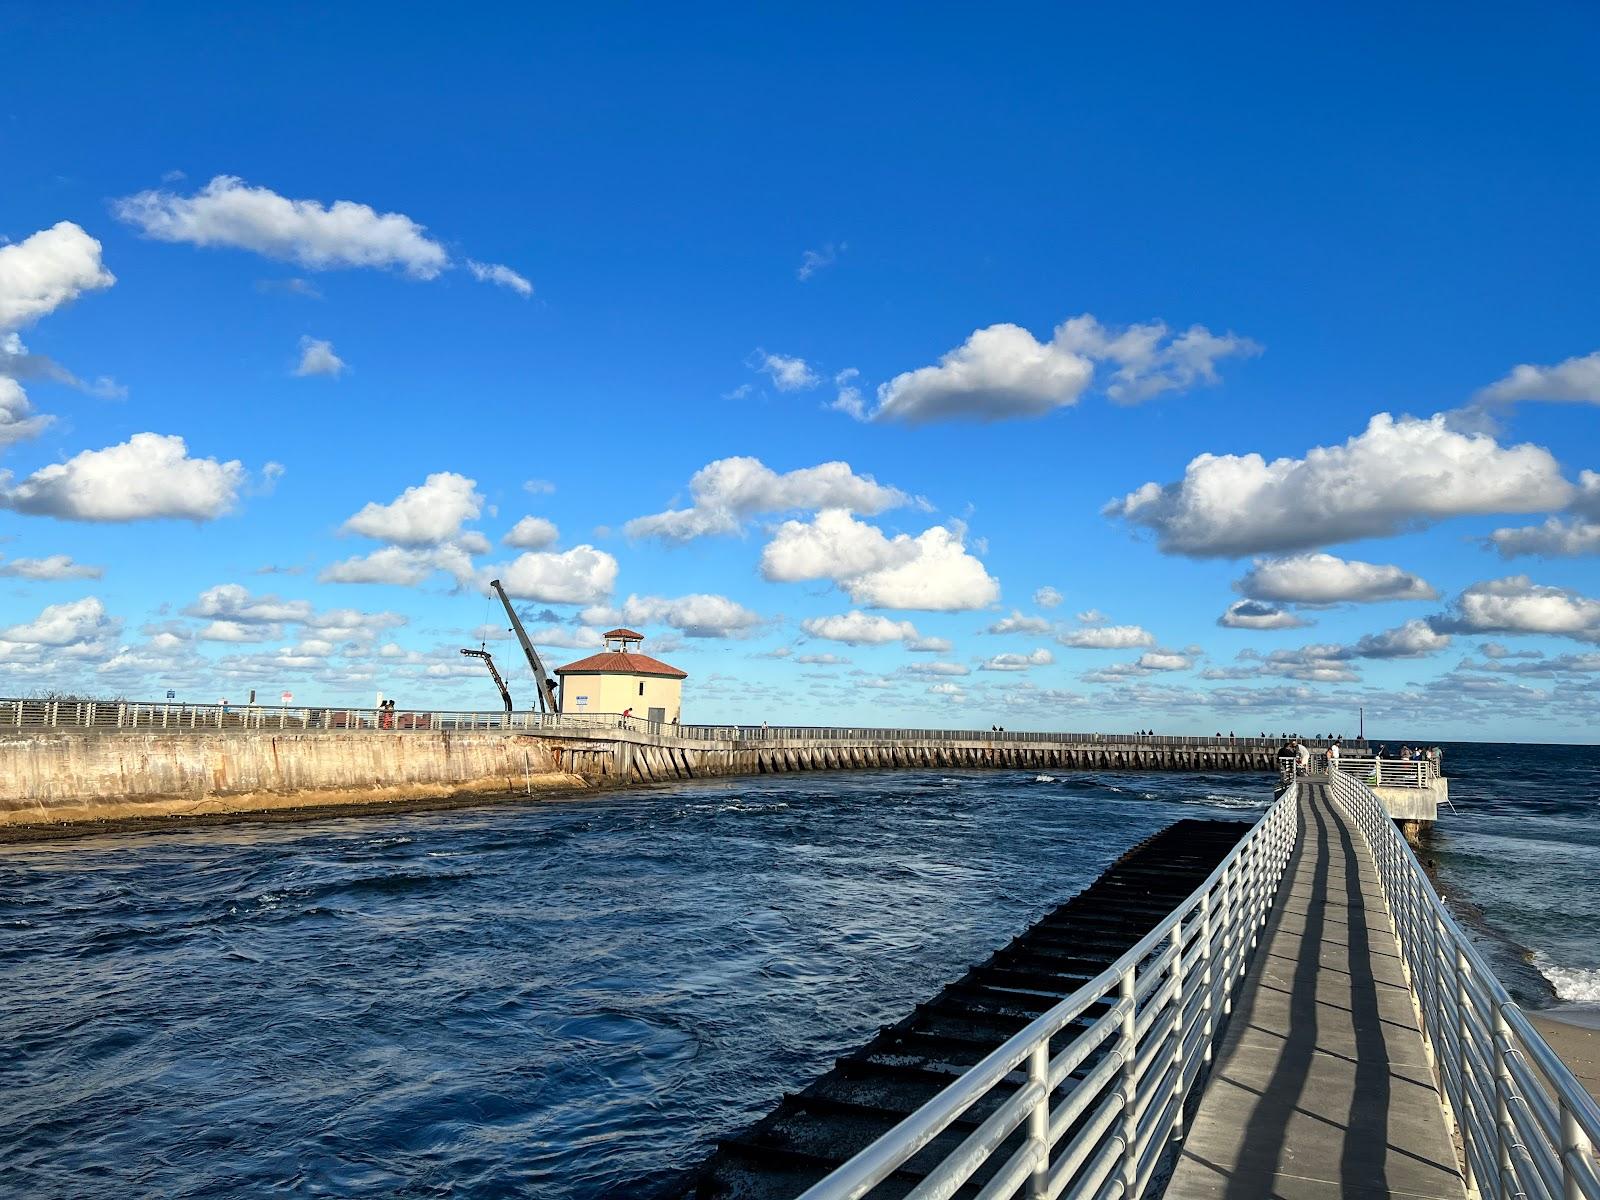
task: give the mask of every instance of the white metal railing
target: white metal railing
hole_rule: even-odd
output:
[[[1441,901],[1424,870],[1378,799],[1357,775],[1342,770],[1333,776],[1333,795],[1360,830],[1372,854],[1436,1072],[1459,1135],[1468,1183],[1483,1197],[1540,1200],[1600,1200],[1600,1169],[1593,1149],[1600,1144],[1600,1108],[1553,1051],[1504,988]]]
[[[623,727],[643,732],[660,732],[673,727],[619,714],[547,714],[498,710],[474,712],[319,707],[78,700],[0,699],[0,729],[76,729],[102,731],[148,731],[224,730],[233,731],[334,730],[425,731],[429,730],[586,731]]]
[[[907,1200],[949,1198],[987,1166],[993,1169],[979,1194],[985,1200],[1002,1200],[1026,1189],[1027,1197],[1137,1197],[1175,1136],[1181,1135],[1184,1099],[1210,1057],[1237,983],[1246,969],[1299,832],[1298,786],[1291,786],[1197,890],[1106,970],[1031,1023],[885,1135],[802,1194],[800,1200],[853,1200],[866,1195],[974,1107],[993,1095],[999,1105],[926,1175]]]
[[[1440,764],[1428,758],[1405,759],[1376,757],[1368,754],[1351,753],[1340,755],[1338,769],[1372,786],[1425,788],[1440,776]]]
[[[1433,759],[1386,759],[1359,751],[1340,754],[1336,763],[1327,750],[1313,750],[1310,755],[1307,769],[1314,774],[1320,775],[1334,769],[1343,771],[1371,786],[1424,789],[1441,778],[1441,762]],[[1279,779],[1285,784],[1304,772],[1297,770],[1295,758],[1283,757],[1279,759]]]
[[[477,729],[586,731],[615,728],[701,740],[798,742],[975,741],[1022,745],[1039,743],[1205,749],[1260,749],[1279,746],[1280,739],[955,729],[685,724],[658,722],[628,714],[426,710],[236,704],[195,704],[172,701],[0,698],[0,730],[60,728],[104,730],[398,730]]]

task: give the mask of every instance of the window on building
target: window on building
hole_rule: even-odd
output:
[[[645,682],[641,680],[639,683],[639,694],[642,698],[645,692]]]

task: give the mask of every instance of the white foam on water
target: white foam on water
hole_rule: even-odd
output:
[[[1040,774],[1035,776],[1034,782],[1039,783],[1052,783],[1057,781],[1056,777],[1044,774]]]
[[[1573,1003],[1600,1003],[1600,969],[1571,968],[1557,965],[1542,951],[1536,951],[1533,956],[1533,964],[1550,983],[1562,1001]]]

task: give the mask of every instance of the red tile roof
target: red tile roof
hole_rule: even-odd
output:
[[[602,652],[555,669],[558,675],[572,674],[623,674],[657,676],[682,679],[687,677],[687,673],[649,656],[638,653]]]
[[[643,635],[625,627],[620,627],[607,632],[602,635],[603,639],[608,640],[622,639],[624,640],[643,641]]]

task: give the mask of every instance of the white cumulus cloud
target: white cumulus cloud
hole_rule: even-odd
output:
[[[1437,600],[1438,592],[1423,579],[1398,567],[1344,559],[1325,553],[1310,553],[1287,557],[1257,560],[1249,571],[1233,586],[1246,597],[1266,602],[1324,605],[1348,602],[1361,603],[1406,600]]]
[[[852,645],[881,645],[899,641],[910,642],[920,637],[911,621],[895,620],[854,610],[846,614],[804,619],[800,624],[804,632],[816,638]]]
[[[1522,556],[1569,557],[1600,554],[1600,523],[1580,518],[1573,520],[1550,517],[1542,525],[1496,529],[1488,537],[1489,544],[1504,558],[1509,559]]]
[[[91,659],[107,657],[115,650],[115,639],[121,630],[122,620],[108,615],[101,600],[96,597],[86,597],[79,600],[46,606],[33,620],[0,629],[0,661],[13,664],[42,663],[59,669],[62,659]]]
[[[917,424],[942,420],[995,420],[1038,417],[1076,403],[1094,381],[1098,364],[1110,366],[1105,392],[1115,403],[1137,403],[1161,393],[1217,381],[1215,362],[1224,357],[1256,354],[1260,346],[1236,335],[1216,335],[1197,325],[1176,336],[1160,321],[1120,329],[1108,328],[1086,313],[1062,323],[1049,341],[1041,342],[1022,326],[1002,322],[974,331],[963,344],[942,356],[938,364],[899,374],[878,389],[876,408],[868,413],[863,405],[835,405],[860,417]]]
[[[0,330],[17,329],[73,301],[84,292],[109,287],[116,279],[102,264],[100,243],[71,221],[62,221],[17,243],[0,247]]]
[[[1046,585],[1036,590],[1033,599],[1036,604],[1044,608],[1054,608],[1059,606],[1063,601],[1062,593],[1054,587]]]
[[[1040,343],[1028,330],[1013,324],[1001,323],[974,331],[963,344],[942,356],[939,364],[901,373],[879,388],[877,407],[869,414],[872,420],[901,421],[914,424],[956,419],[988,421],[1041,416],[1055,409],[1075,404],[1093,378],[1093,364],[1085,357],[1052,342]]]
[[[427,476],[423,484],[409,487],[388,505],[371,501],[344,523],[345,531],[400,545],[419,546],[439,543],[456,536],[464,522],[479,517],[483,501],[474,480],[452,472],[437,472]]]
[[[0,375],[0,448],[37,437],[55,419],[50,415],[36,414],[23,388],[13,379]]]
[[[1350,651],[1350,657],[1374,659],[1407,658],[1425,657],[1448,648],[1452,640],[1448,635],[1435,630],[1428,622],[1420,619],[1409,621],[1398,627],[1378,633],[1362,636]]]
[[[449,574],[460,587],[476,578],[469,548],[459,541],[426,546],[387,546],[365,555],[357,556],[332,564],[319,573],[319,581],[352,584],[383,584],[397,586],[419,586],[438,572]]]
[[[1340,445],[1314,448],[1302,459],[1280,458],[1269,463],[1259,455],[1201,455],[1190,462],[1182,480],[1165,486],[1151,482],[1106,507],[1105,513],[1153,530],[1163,551],[1197,557],[1229,556],[1310,548],[1321,544],[1388,535],[1455,515],[1546,510],[1563,507],[1574,494],[1551,453],[1533,444],[1503,447],[1488,435],[1456,433],[1441,414],[1426,420],[1379,413],[1364,431]]]
[[[303,377],[312,374],[330,374],[336,378],[344,373],[344,359],[333,353],[333,342],[328,342],[315,338],[301,338],[301,358],[293,373]]]
[[[820,382],[820,378],[802,358],[771,353],[758,349],[753,356],[752,363],[755,369],[765,373],[770,377],[778,391],[787,392],[806,390],[816,387]]]
[[[767,623],[760,615],[724,596],[712,594],[694,594],[673,598],[631,595],[617,607],[597,606],[580,614],[581,619],[588,625],[628,625],[664,624],[691,638],[742,638],[756,632]]]
[[[1009,672],[1025,671],[1037,666],[1051,665],[1055,660],[1051,651],[1044,647],[1027,654],[1011,653],[997,655],[985,661],[982,666],[981,670]]]
[[[1036,635],[1050,632],[1053,626],[1051,622],[1045,618],[1025,615],[1018,610],[1013,610],[1011,614],[992,623],[983,632],[996,635],[1013,634],[1027,634]]]
[[[504,544],[517,548],[533,550],[542,550],[554,544],[559,539],[559,532],[554,523],[545,518],[530,515],[522,517],[503,537]]]
[[[46,606],[34,620],[0,629],[0,641],[58,646],[71,644],[97,634],[110,625],[102,602],[93,596],[79,600]]]
[[[380,213],[366,204],[343,200],[327,205],[311,199],[290,199],[263,187],[251,187],[235,176],[218,176],[191,197],[155,188],[114,202],[113,213],[155,240],[243,249],[317,270],[354,267],[397,268],[418,279],[434,279],[451,264],[444,246],[426,236],[425,228],[402,213]]]
[[[1565,588],[1535,584],[1526,574],[1474,583],[1459,595],[1449,611],[1432,619],[1432,628],[1445,633],[1515,633],[1565,636],[1591,641],[1600,640],[1600,602]]]
[[[13,486],[8,473],[0,473],[0,507],[27,514],[86,521],[117,522],[160,518],[213,519],[231,510],[247,474],[240,462],[190,458],[183,437],[139,432],[126,442],[100,450],[83,451],[65,462],[42,468]]]
[[[878,608],[962,611],[985,607],[999,596],[999,586],[977,559],[965,550],[963,531],[936,526],[915,537],[901,533],[892,538],[840,508],[821,511],[811,522],[785,521],[763,552],[760,569],[764,578],[776,582],[831,579],[857,603]]]
[[[275,595],[254,595],[240,584],[221,584],[206,590],[185,611],[186,615],[206,619],[240,622],[276,623],[309,621],[314,616],[314,609],[310,602],[302,600],[284,600]]]
[[[346,363],[336,354],[330,341],[315,339],[307,336],[300,339],[301,358],[293,373],[298,377],[321,376],[338,377],[346,368]]]
[[[1197,324],[1174,336],[1165,322],[1155,321],[1119,329],[1104,327],[1093,315],[1085,314],[1067,321],[1056,332],[1055,343],[1097,362],[1115,365],[1105,392],[1115,403],[1136,404],[1167,391],[1188,389],[1196,384],[1217,384],[1216,361],[1228,357],[1250,357],[1261,353],[1259,344],[1231,333],[1218,335]]]
[[[1273,604],[1251,599],[1242,599],[1231,604],[1218,620],[1218,624],[1223,627],[1259,630],[1287,629],[1308,626],[1310,622]]]
[[[733,457],[715,461],[697,471],[689,483],[693,506],[629,520],[624,528],[629,537],[685,542],[704,535],[739,533],[746,521],[758,515],[790,511],[841,508],[869,516],[910,503],[911,498],[897,489],[878,484],[871,476],[854,474],[848,463],[837,461],[783,473],[776,472],[754,457]]]
[[[615,585],[618,568],[617,560],[613,556],[584,543],[563,552],[529,552],[521,555],[500,570],[499,576],[507,593],[514,598],[549,603],[576,604],[599,604],[610,594]]]
[[[18,558],[0,567],[0,576],[14,577],[40,581],[52,581],[68,579],[100,579],[105,571],[101,566],[77,563],[69,555],[57,554],[41,558]]]
[[[1539,526],[1499,528],[1490,534],[1486,542],[1507,559],[1522,556],[1569,557],[1600,553],[1600,473],[1585,469],[1580,473],[1578,491],[1568,510],[1575,515],[1572,519],[1551,517]]]
[[[1501,379],[1481,390],[1475,398],[1480,403],[1514,403],[1522,401],[1541,401],[1600,404],[1600,350],[1584,356],[1569,358],[1555,365],[1519,364]]]
[[[1074,648],[1097,649],[1128,649],[1155,645],[1156,639],[1152,633],[1138,625],[1099,625],[1072,631],[1064,631],[1056,637],[1060,644]]]

